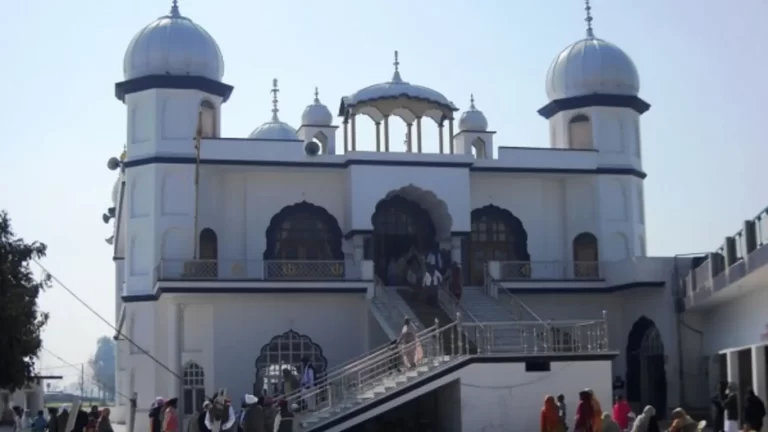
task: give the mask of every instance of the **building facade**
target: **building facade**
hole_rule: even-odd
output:
[[[690,272],[684,273],[683,295],[685,310],[681,317],[687,356],[699,362],[698,370],[708,378],[697,387],[691,386],[689,398],[711,394],[721,381],[737,383],[743,399],[746,389],[752,388],[764,401],[768,395],[768,322],[764,312],[768,306],[768,211],[763,210],[755,217],[744,222],[743,228],[733,235],[726,237],[722,246],[714,252],[697,257]]]
[[[213,37],[180,11],[175,1],[170,12],[137,33],[125,53],[124,80],[116,84],[116,96],[127,107],[127,150],[109,166],[119,172],[106,221],[114,220],[113,236],[118,333],[117,380],[120,394],[137,394],[141,414],[157,395],[180,395],[187,414],[220,387],[234,395],[275,391],[283,367],[294,368],[307,356],[321,373],[351,361],[396,337],[403,317],[412,317],[423,329],[432,325],[400,292],[412,264],[431,252],[459,265],[465,293],[459,307],[464,319],[486,322],[608,319],[606,339],[616,352],[603,377],[636,405],[676,406],[686,384],[674,378],[699,360],[679,357],[681,341],[676,308],[679,289],[675,270],[682,260],[646,257],[640,118],[651,106],[639,97],[639,76],[631,59],[616,46],[595,36],[590,23],[586,36],[565,48],[552,63],[546,76],[546,104],[537,111],[550,124],[549,148],[509,147],[494,142],[494,133],[472,97],[463,112],[441,92],[406,81],[396,53],[390,80],[355,91],[339,100],[338,122],[316,94],[295,128],[279,116],[277,79],[273,84],[273,116],[246,137],[221,137],[221,108],[234,89],[224,82],[223,56]],[[395,151],[389,123],[406,123],[405,152]],[[426,128],[436,130],[438,153],[424,152]],[[374,136],[360,134],[359,122],[374,122]],[[575,339],[575,333],[557,334],[556,338]]]

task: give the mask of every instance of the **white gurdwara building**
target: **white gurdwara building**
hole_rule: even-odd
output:
[[[127,107],[127,151],[109,164],[120,172],[113,194],[114,253],[118,324],[117,391],[138,396],[137,428],[146,427],[146,411],[155,396],[179,396],[183,413],[190,416],[205,396],[225,387],[235,400],[245,393],[278,394],[283,367],[301,373],[301,358],[309,358],[319,375],[314,410],[300,414],[302,431],[348,430],[415,402],[445,431],[534,430],[544,395],[563,393],[575,409],[579,390],[591,387],[606,407],[616,391],[626,395],[634,405],[652,404],[661,410],[683,403],[706,406],[707,396],[690,390],[680,374],[698,367],[701,356],[681,357],[677,267],[691,266],[689,261],[646,257],[640,117],[651,106],[639,97],[639,75],[630,57],[591,31],[556,55],[546,76],[546,103],[538,112],[550,125],[550,148],[494,146],[494,132],[473,100],[464,112],[439,91],[405,81],[396,61],[392,79],[342,96],[335,126],[333,113],[316,97],[304,111],[297,130],[278,116],[275,81],[273,117],[245,137],[221,137],[221,110],[234,88],[224,82],[223,54],[211,34],[181,13],[175,1],[170,11],[137,33],[125,52],[124,81],[115,84],[116,97]],[[425,352],[424,363],[406,376],[387,377],[373,367],[382,346],[398,336],[404,317],[412,318]],[[460,264],[463,292],[459,302],[446,287],[440,287],[437,304],[429,305],[407,293],[408,273],[423,271],[424,255],[438,251],[443,270],[451,261]],[[394,121],[406,123],[406,151],[394,152],[389,126]],[[434,153],[423,152],[427,127],[437,131]],[[376,134],[361,135],[359,122],[374,121]],[[128,401],[120,397],[116,416],[125,416]]]

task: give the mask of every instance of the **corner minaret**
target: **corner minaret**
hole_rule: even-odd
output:
[[[470,108],[462,114],[459,120],[459,131],[455,136],[453,142],[455,154],[465,154],[470,155],[474,154],[477,159],[493,159],[493,137],[496,132],[488,131],[488,122],[483,112],[476,108],[475,103],[474,95],[470,95]]]
[[[333,116],[328,107],[321,103],[317,86],[315,89],[313,103],[307,106],[302,115],[302,122],[301,126],[298,130],[298,137],[305,142],[316,141],[320,146],[322,154],[335,154],[336,150],[335,139],[337,126],[332,125]]]
[[[546,92],[549,102],[537,112],[550,123],[550,144],[553,148],[597,151],[598,167],[609,169],[621,168],[625,175],[601,175],[597,177],[597,192],[601,195],[599,200],[606,208],[598,209],[602,223],[593,230],[599,231],[601,260],[645,255],[645,234],[643,208],[642,180],[645,176],[642,170],[640,131],[640,116],[650,108],[649,104],[639,97],[640,83],[638,72],[631,58],[617,46],[595,35],[591,5],[585,0],[586,36],[570,45],[557,55],[547,71]]]
[[[130,42],[124,56],[124,80],[115,85],[115,96],[126,105],[128,112],[128,161],[164,153],[188,154],[187,141],[194,137],[199,110],[203,112],[203,136],[215,137],[220,135],[220,107],[231,95],[233,87],[222,82],[224,71],[223,57],[217,43],[208,32],[189,18],[182,15],[176,0],[174,0],[169,12],[149,24],[138,32]]]

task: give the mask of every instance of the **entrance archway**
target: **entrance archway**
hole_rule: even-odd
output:
[[[408,266],[416,264],[413,260],[420,260],[426,252],[437,248],[436,237],[436,229],[431,217],[425,209],[415,202],[398,195],[394,195],[379,202],[372,217],[373,235],[373,258],[377,276],[388,285],[399,285],[404,284]]]
[[[626,351],[627,369],[626,367],[627,400],[641,410],[645,405],[653,405],[660,419],[664,418],[667,406],[667,383],[665,365],[665,355],[663,343],[658,329],[653,321],[643,315],[633,325],[629,333]]]
[[[309,337],[293,330],[289,330],[283,334],[275,336],[261,348],[259,357],[255,360],[256,376],[253,391],[256,396],[267,395],[274,395],[282,393],[281,384],[283,380],[282,371],[287,368],[300,379],[302,371],[302,359],[308,359],[314,368],[316,375],[316,382],[323,377],[327,369],[327,360],[324,355],[322,348]]]

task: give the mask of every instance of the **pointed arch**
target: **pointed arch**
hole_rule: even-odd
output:
[[[476,137],[471,144],[476,159],[487,159],[489,158],[486,152],[486,144],[484,140],[480,137]]]
[[[587,115],[580,113],[575,115],[569,120],[568,129],[569,148],[574,149],[593,149],[593,131],[591,119]]]
[[[264,260],[303,260],[307,261],[328,260],[344,260],[342,249],[342,233],[337,219],[324,208],[305,201],[284,207],[273,216],[265,233],[266,239],[266,248],[263,254]]]
[[[657,413],[663,419],[667,405],[667,383],[665,366],[666,360],[665,351],[660,332],[654,322],[646,316],[641,316],[634,323],[629,333],[626,348],[626,365],[627,400],[636,403],[640,406],[652,405],[657,408]]]
[[[190,361],[185,364],[183,370],[183,415],[192,415],[201,407],[205,399],[205,376],[204,369],[196,362]]]
[[[527,248],[527,232],[519,218],[513,215],[510,211],[494,205],[488,205],[471,211],[471,233],[469,242],[469,276],[471,285],[481,285],[485,277],[485,266],[488,261],[510,261],[515,263],[510,269],[511,274],[502,274],[502,278],[518,279],[530,276],[530,255]]]
[[[282,373],[285,368],[296,374],[302,372],[302,360],[307,358],[315,370],[316,381],[323,377],[327,369],[327,360],[320,345],[316,343],[308,336],[291,329],[284,333],[273,337],[267,344],[263,345],[255,362],[256,375],[253,389],[254,395],[261,395],[265,394],[272,395],[282,393],[279,387],[283,381]]]
[[[312,138],[312,140],[319,144],[321,150],[321,154],[328,154],[328,138],[326,134],[322,131],[317,131]]]
[[[385,283],[389,285],[402,285],[406,283],[406,270],[397,266],[399,262],[413,250],[419,255],[435,248],[436,242],[436,229],[434,221],[427,210],[414,200],[396,194],[379,201],[371,218],[373,229],[373,256],[376,275]]]
[[[579,279],[586,278],[595,278],[599,277],[599,258],[598,241],[595,235],[589,232],[582,232],[575,237],[572,243],[574,267],[574,277]]]

